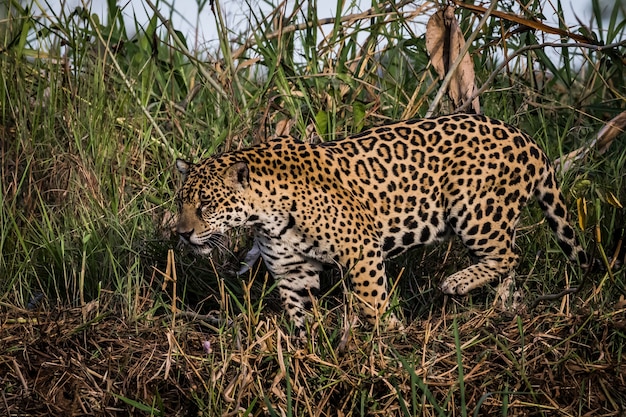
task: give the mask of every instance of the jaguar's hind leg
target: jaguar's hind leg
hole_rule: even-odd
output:
[[[448,277],[441,283],[440,288],[444,293],[454,295],[464,295],[473,289],[478,288],[507,274],[513,269],[516,263],[517,256],[512,253],[503,255],[505,257],[486,257],[479,259],[478,263],[462,270]]]
[[[465,295],[473,289],[478,288],[507,274],[513,270],[517,263],[518,255],[513,251],[514,241],[514,230],[512,224],[516,223],[518,211],[512,215],[512,221],[510,226],[504,230],[494,230],[484,225],[480,228],[476,226],[467,230],[455,230],[465,245],[477,260],[475,264],[448,277],[440,284],[440,289],[447,294]]]

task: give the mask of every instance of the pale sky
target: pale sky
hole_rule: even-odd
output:
[[[215,19],[209,7],[209,0],[207,0],[204,9],[198,15],[198,0],[171,0],[176,11],[171,16],[174,27],[185,34],[189,47],[213,50],[217,48],[217,35]],[[249,18],[249,8],[244,0],[225,0],[220,2],[224,11],[227,26],[231,29],[244,28]],[[563,6],[565,14],[565,19],[569,27],[578,26],[575,14],[586,24],[589,24],[590,8],[586,6],[591,0],[563,0]],[[123,0],[117,2],[123,9],[130,28],[134,27],[134,13],[138,18],[139,22],[148,22],[148,16],[152,14],[148,6],[141,0]],[[318,18],[334,17],[336,9],[336,1],[328,0],[318,0]],[[76,7],[84,4],[83,0],[53,0],[48,3],[53,8],[58,10],[60,4],[63,4],[67,14]],[[106,9],[106,0],[91,0],[91,12],[102,14]],[[546,0],[546,5],[544,9],[547,18],[546,23],[557,27],[556,16],[548,16],[551,0]],[[345,2],[349,6],[352,2],[363,5],[360,9],[366,9],[372,1],[358,0],[346,0]],[[420,22],[416,22],[415,32],[419,34],[423,33],[427,16]],[[163,15],[169,18],[171,9],[167,7],[165,2],[161,1],[159,7]],[[267,15],[270,9],[265,2],[259,5]],[[344,9],[344,14],[349,9],[347,5]],[[288,12],[292,10],[292,6],[287,8]],[[293,5],[293,0],[288,2]],[[353,9],[353,13],[359,9]],[[581,7],[581,3],[586,5]]]

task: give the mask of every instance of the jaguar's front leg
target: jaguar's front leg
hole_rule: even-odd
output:
[[[283,306],[295,327],[295,336],[301,338],[306,335],[306,314],[312,307],[311,295],[317,294],[319,290],[319,273],[323,268],[322,264],[314,260],[293,252],[293,250],[283,245],[272,242],[272,244],[259,240],[258,242],[262,257],[267,268],[276,280]]]

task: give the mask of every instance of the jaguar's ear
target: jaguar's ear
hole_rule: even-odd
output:
[[[182,159],[177,159],[176,162],[176,167],[178,171],[182,174],[184,180],[186,178],[187,174],[188,174],[192,164]]]
[[[241,162],[236,162],[227,168],[225,170],[223,175],[225,184],[236,189],[246,189],[249,185],[249,170],[248,166],[246,162],[240,161]]]

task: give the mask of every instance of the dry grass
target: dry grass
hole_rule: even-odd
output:
[[[462,415],[465,410],[483,415],[560,415],[621,416],[626,411],[626,365],[620,343],[614,343],[626,330],[626,303],[621,302],[611,311],[600,313],[582,309],[574,313],[538,311],[518,316],[506,316],[496,310],[470,309],[452,316],[444,305],[427,320],[412,322],[405,332],[389,334],[357,329],[350,333],[332,332],[341,322],[333,312],[320,318],[327,334],[315,325],[308,346],[294,347],[275,316],[268,316],[254,324],[242,313],[220,329],[197,318],[172,321],[170,315],[151,316],[132,322],[111,312],[113,306],[90,305],[86,308],[31,312],[7,305],[1,305],[0,331],[0,413],[4,415],[126,415],[130,414],[193,415],[253,415],[353,416],[358,415]],[[458,353],[462,364],[463,388],[459,385]],[[454,329],[458,322],[458,342]]]

